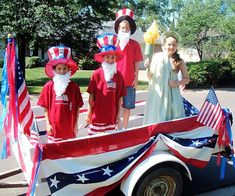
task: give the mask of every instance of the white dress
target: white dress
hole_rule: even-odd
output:
[[[153,55],[151,64],[150,71],[153,75],[152,79],[150,80],[149,85],[148,97],[146,103],[144,117],[143,124],[148,124],[160,122],[174,119],[181,118],[185,116],[183,103],[179,88],[171,88],[168,83],[170,79],[173,80],[178,80],[177,73],[176,71],[172,70],[172,65],[166,53],[160,52]]]

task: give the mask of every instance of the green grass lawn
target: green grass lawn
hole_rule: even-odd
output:
[[[26,83],[30,94],[38,94],[41,92],[42,88],[48,80],[50,80],[51,79],[46,76],[43,66],[38,68],[26,69]],[[78,70],[72,77],[72,81],[73,80],[79,84],[81,91],[81,92],[85,92],[87,89],[88,84],[93,71],[82,70]],[[148,83],[143,81],[139,81],[139,84],[137,90],[146,90],[148,87]],[[2,76],[2,70],[0,67],[0,80]]]

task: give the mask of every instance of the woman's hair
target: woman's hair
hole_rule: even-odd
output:
[[[175,69],[178,73],[179,68],[177,67],[182,63],[183,59],[181,59],[180,55],[179,55],[177,50],[176,49],[175,53],[172,54],[171,57],[173,59],[174,71]],[[166,35],[163,41],[164,41],[165,44],[167,38],[171,37],[175,39],[177,44],[179,40],[178,41],[178,37],[171,34],[167,35]]]
[[[179,54],[178,53],[177,49],[176,52],[172,54],[171,58],[174,59],[175,62],[178,63],[182,61],[182,60]]]

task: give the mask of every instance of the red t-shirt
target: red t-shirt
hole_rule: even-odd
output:
[[[118,62],[117,63],[118,70],[121,72],[124,78],[125,86],[132,86],[135,77],[134,72],[135,74],[135,63],[143,60],[143,58],[140,46],[138,42],[134,40],[130,39],[128,43],[125,47],[123,51],[124,55],[124,57]],[[117,50],[121,50],[119,46],[117,49]]]
[[[83,106],[83,102],[79,86],[73,81],[70,82],[67,87],[65,93],[60,96],[56,96],[54,89],[54,82],[51,80],[45,84],[41,93],[37,104],[43,107],[48,109],[48,112],[49,120],[53,128],[53,132],[52,136],[55,138],[60,138],[65,139],[74,138],[75,136],[74,132],[75,124],[77,120],[77,109]]]
[[[116,122],[116,118],[118,110],[119,101],[120,97],[122,97],[126,95],[126,91],[123,78],[120,72],[118,70],[116,74],[115,73],[111,82],[106,82],[104,77],[104,73],[102,68],[99,68],[94,72],[92,76],[88,87],[87,92],[91,94],[94,94],[94,103],[92,107],[92,123],[96,123],[115,124]]]

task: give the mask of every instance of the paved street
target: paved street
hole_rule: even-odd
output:
[[[226,165],[226,173],[224,181],[219,179],[220,175],[220,167],[216,167],[216,158],[212,158],[209,165],[204,169],[199,169],[190,167],[191,173],[192,171],[193,182],[185,182],[184,195],[193,195],[198,194],[201,196],[223,195],[230,196],[235,196],[235,170],[232,166]],[[216,89],[216,93],[220,102],[222,107],[226,107],[232,110],[235,115],[235,89]],[[209,90],[186,90],[182,95],[187,99],[194,105],[199,108],[200,108],[204,101]],[[4,171],[18,167],[13,156],[7,160],[0,161],[0,174]],[[0,189],[0,195],[10,195],[8,196],[20,195],[26,192],[26,188],[19,189]],[[17,175],[17,176],[10,178],[4,181],[20,181],[24,180],[23,175]],[[32,96],[31,99],[33,104],[35,104],[37,97]],[[0,133],[0,145],[2,146],[3,137]],[[235,130],[235,126],[233,124],[232,129]],[[222,187],[227,187],[224,189],[218,189]],[[207,192],[211,190],[213,192]]]

